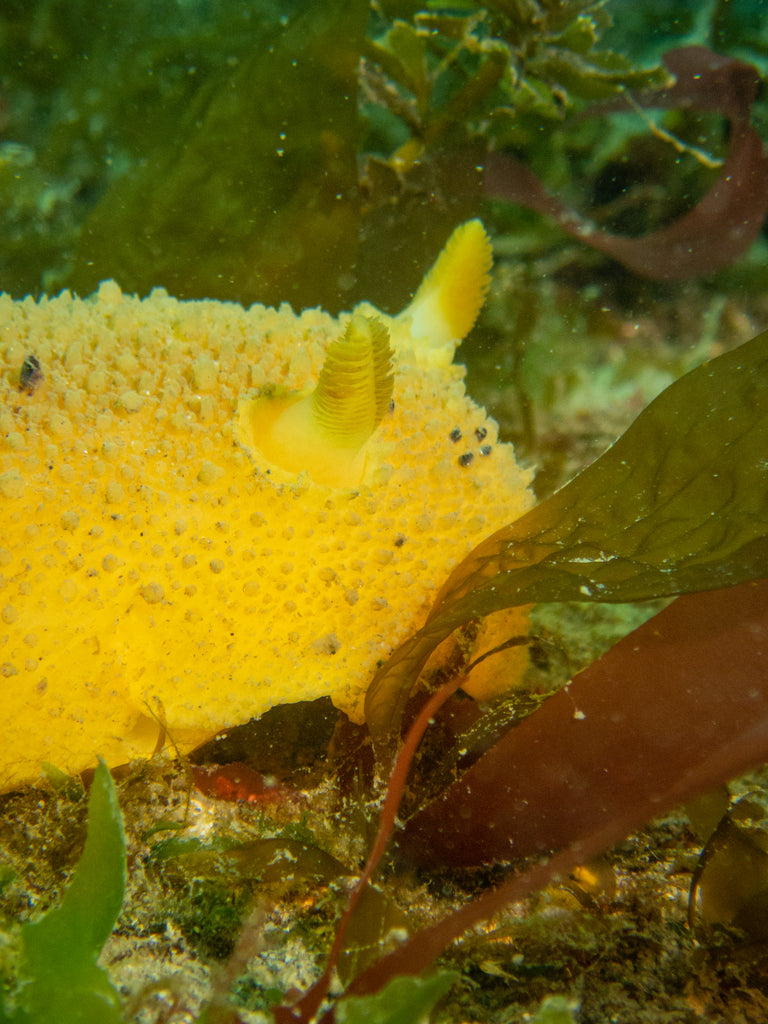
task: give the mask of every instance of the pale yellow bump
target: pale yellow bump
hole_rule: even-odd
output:
[[[4,607],[0,613],[0,618],[5,625],[10,625],[16,622],[19,617],[19,611],[13,606],[9,604]]]
[[[135,356],[129,352],[120,352],[115,359],[115,365],[117,370],[128,377],[132,376],[139,370],[139,363]]]
[[[134,390],[130,389],[123,392],[118,399],[118,407],[127,413],[133,414],[141,410],[144,403],[144,398]]]
[[[194,362],[192,367],[194,387],[198,390],[203,391],[211,391],[217,386],[218,370],[218,365],[209,355],[201,354]]]
[[[22,450],[25,446],[24,436],[19,431],[11,431],[5,435],[4,442],[7,447],[12,450],[18,451]]]
[[[67,389],[64,396],[64,403],[65,409],[69,412],[77,412],[82,410],[84,403],[84,393],[79,389]]]
[[[215,483],[224,475],[224,470],[218,467],[209,461],[205,461],[202,466],[197,475],[197,481],[204,485],[211,485]]]
[[[117,504],[124,500],[125,496],[125,491],[121,484],[114,480],[108,482],[105,491],[105,496],[107,504]]]
[[[62,515],[60,520],[62,529],[69,532],[74,532],[79,525],[79,517],[74,510],[67,510]]]
[[[140,593],[144,600],[149,604],[160,604],[164,599],[164,588],[158,582],[151,582],[140,587]]]
[[[122,302],[123,296],[119,285],[114,280],[108,280],[101,283],[97,291],[98,301],[112,305],[117,305]]]
[[[73,429],[70,419],[62,413],[54,413],[49,417],[48,426],[51,434],[56,437],[68,438],[71,436]]]
[[[67,348],[64,354],[63,361],[64,365],[71,370],[73,367],[82,363],[82,343],[79,341],[73,341]],[[57,329],[57,340],[60,344],[66,339],[62,336],[70,332],[64,328]]]
[[[12,469],[0,474],[0,496],[10,499],[19,498],[24,494],[24,482],[18,470]]]

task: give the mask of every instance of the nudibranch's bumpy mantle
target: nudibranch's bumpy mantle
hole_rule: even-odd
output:
[[[208,301],[178,302],[159,290],[141,302],[107,281],[91,299],[0,300],[0,655],[4,741],[0,753],[0,788],[37,776],[43,760],[74,772],[92,763],[99,752],[114,764],[153,752],[162,721],[177,744],[186,749],[220,729],[264,712],[269,706],[327,695],[354,719],[361,720],[364,692],[378,663],[423,621],[436,590],[459,559],[481,539],[531,506],[528,481],[485,413],[467,398],[453,352],[476,318],[487,284],[491,248],[476,220],[458,229],[405,312],[392,319],[365,305],[337,321],[317,309],[302,313]]]

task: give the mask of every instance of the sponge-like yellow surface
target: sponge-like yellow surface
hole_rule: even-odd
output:
[[[179,302],[158,289],[141,302],[108,281],[87,301],[64,294],[37,302],[0,297],[0,689],[5,742],[0,746],[0,789],[37,776],[44,760],[71,772],[88,767],[99,753],[113,764],[152,753],[164,724],[183,749],[279,704],[327,695],[354,719],[361,720],[364,692],[378,664],[423,621],[436,591],[457,562],[485,536],[531,506],[527,474],[516,465],[511,446],[497,443],[496,426],[465,394],[462,367],[423,356],[430,345],[454,346],[444,300],[434,339],[422,314],[415,333],[407,310],[396,319],[379,314],[392,339],[393,403],[356,456],[360,476],[353,486],[332,487],[313,481],[311,463],[298,473],[270,462],[243,423],[252,404],[313,390],[327,350],[350,321],[313,310],[302,313],[210,301]],[[487,266],[470,258],[468,292],[481,302]],[[485,237],[477,221],[461,227],[476,250]],[[433,289],[456,277],[454,269],[427,280]],[[474,317],[459,309],[457,319],[467,331]]]

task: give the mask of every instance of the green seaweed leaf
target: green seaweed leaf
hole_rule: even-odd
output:
[[[336,1007],[336,1020],[341,1024],[416,1024],[424,1020],[437,1002],[458,978],[458,973],[443,971],[424,978],[403,976],[394,978],[380,991],[372,995],[345,999]]]
[[[123,902],[126,876],[125,841],[122,818],[113,781],[106,765],[100,760],[91,788],[88,809],[88,831],[84,850],[71,882],[60,904],[39,920],[24,925],[21,930],[22,948],[15,1010],[0,1006],[0,1021],[16,1024],[117,1024],[122,1020],[118,994],[105,972],[96,962],[113,928]]]
[[[93,209],[81,235],[69,285],[84,295],[110,275],[125,289],[145,294],[160,284],[180,298],[214,298],[276,305],[285,300],[301,309],[321,303],[326,308],[344,306],[343,281],[353,281],[359,214],[357,182],[357,69],[369,10],[365,0],[330,0],[324,4],[301,5],[275,22],[253,10],[255,26],[247,52],[226,62],[196,89],[183,112],[170,117],[161,138],[137,159],[131,170],[113,181]]]
[[[377,743],[384,748],[398,735],[401,711],[421,668],[435,647],[462,623],[504,608],[536,602],[585,601],[628,602],[724,587],[763,576],[768,562],[768,330],[736,349],[698,367],[667,388],[604,455],[562,489],[514,523],[488,537],[454,570],[441,592],[424,627],[399,648],[374,677],[366,698],[366,720]]]
[[[531,1024],[574,1024],[577,1018],[578,1006],[563,996],[549,996],[544,998]]]

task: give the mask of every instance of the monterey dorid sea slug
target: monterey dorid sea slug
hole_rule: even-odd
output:
[[[0,756],[0,789],[37,776],[43,761],[73,772],[92,764],[99,753],[114,765],[153,752],[163,725],[182,750],[276,705],[327,695],[355,721],[362,720],[364,693],[378,664],[423,622],[436,591],[459,560],[485,536],[531,506],[527,474],[516,465],[511,446],[498,443],[495,424],[466,395],[454,348],[474,323],[487,287],[491,247],[479,221],[458,228],[406,311],[392,318],[365,304],[337,320],[317,309],[301,313],[211,301],[179,302],[158,289],[143,301],[126,295],[111,281],[86,301],[69,296],[18,301],[0,296],[0,674],[4,735]]]

